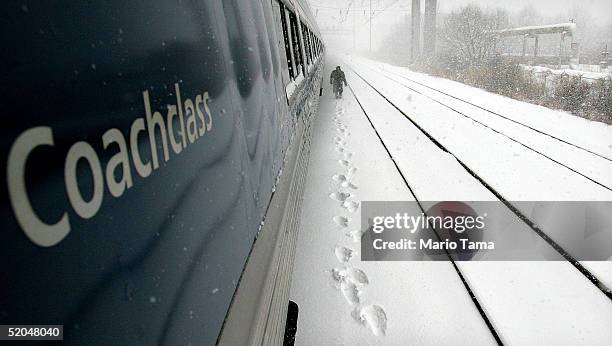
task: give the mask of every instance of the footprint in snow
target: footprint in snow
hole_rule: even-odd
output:
[[[339,137],[336,137],[334,140],[336,145],[339,146],[337,145],[341,146],[345,146],[346,145],[346,141]]]
[[[347,192],[344,192],[340,191],[338,192],[337,192],[329,194],[329,197],[337,201],[344,202],[349,198],[351,197],[351,194]]]
[[[338,182],[343,186],[341,187],[349,187],[350,183],[350,181],[348,177],[346,175],[342,174],[336,174],[331,178]]]
[[[343,154],[344,159],[348,160],[352,158],[353,157],[353,153],[347,152]]]
[[[362,270],[357,268],[352,268],[342,269],[332,268],[332,277],[335,281],[340,283],[345,281],[353,283],[356,285],[366,285],[370,283],[367,276]]]
[[[342,135],[345,136],[349,136],[350,134],[347,130],[342,128],[338,128],[336,131]]]
[[[332,277],[334,280],[335,281],[339,283],[343,281],[345,279],[345,275],[344,271],[336,268],[333,268],[331,271]]]
[[[360,242],[363,233],[361,230],[357,229],[358,230],[353,230],[347,233],[346,232],[346,236],[350,238],[355,242]]]
[[[349,261],[353,256],[355,252],[356,251],[352,249],[347,247],[336,245],[335,250],[335,254],[339,262],[345,263]]]
[[[332,179],[338,182],[339,182],[342,187],[347,188],[357,189],[357,186],[350,182],[349,178],[346,175],[342,174],[337,174],[333,176]]]
[[[346,175],[341,174],[337,174],[333,176],[332,179],[341,183],[349,180],[348,179],[346,176]]]
[[[349,176],[353,175],[357,172],[357,168],[355,167],[353,167],[348,170],[348,174]]]
[[[358,288],[354,283],[346,282],[342,282],[340,288],[342,292],[342,293],[349,304],[353,305],[357,305],[360,301],[359,294],[360,293]]]
[[[339,163],[344,166],[347,167],[349,167],[351,163],[349,162],[351,161],[345,160],[339,160]]]
[[[336,149],[337,151],[341,153],[345,152],[345,148],[341,146],[337,146]]]
[[[348,279],[352,281],[354,283],[361,285],[365,285],[369,284],[369,281],[367,276],[361,269],[355,268],[348,268],[346,271],[346,275]]]
[[[384,336],[386,331],[387,325],[387,317],[385,312],[383,308],[377,305],[369,305],[357,310],[354,313],[354,317],[358,317],[358,321],[364,324],[372,331],[374,335],[379,336]]]
[[[342,202],[342,207],[346,209],[350,212],[352,213],[356,211],[358,208],[360,203],[352,201],[346,201]]]
[[[349,218],[342,216],[335,216],[334,215],[333,220],[338,226],[344,227],[348,227],[349,219]]]

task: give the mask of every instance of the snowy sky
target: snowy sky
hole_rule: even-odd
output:
[[[328,42],[335,46],[349,49],[354,45],[359,49],[366,49],[369,45],[369,27],[368,16],[369,0],[309,0],[311,7]],[[574,6],[590,12],[594,23],[601,26],[612,25],[612,0],[508,0],[504,1],[496,0],[438,0],[439,12],[443,13],[470,4],[475,4],[485,8],[504,8],[511,12],[515,13],[527,7],[531,6],[540,13],[548,17],[567,16]],[[410,12],[410,0],[372,0],[372,8],[375,14],[372,27],[372,44],[375,49],[398,21],[404,20]],[[347,13],[346,9],[350,3],[352,11]],[[353,44],[353,29],[356,33],[356,38]]]
[[[612,0],[517,0],[506,1],[482,0],[438,0],[440,10],[446,12],[455,8],[470,4],[476,4],[485,7],[500,7],[505,8],[511,11],[517,11],[528,6],[532,6],[542,14],[547,13],[551,16],[562,15],[566,13],[569,9],[575,6],[579,6],[589,11],[595,20],[600,24],[604,24],[612,22]]]

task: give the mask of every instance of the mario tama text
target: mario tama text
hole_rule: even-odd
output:
[[[612,224],[612,217],[604,211],[612,207],[612,202],[512,202],[515,210],[500,202],[491,201],[391,202],[376,202],[364,201],[361,210],[361,261],[425,261],[436,260],[473,261],[477,260],[502,261],[564,260],[564,252],[579,260],[602,261],[612,261],[612,245],[601,247],[603,243],[612,244],[612,232],[608,225]],[[550,243],[550,238],[555,239],[562,250]],[[538,225],[537,232],[533,225]]]

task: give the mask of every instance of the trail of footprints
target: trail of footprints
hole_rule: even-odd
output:
[[[378,305],[363,305],[361,297],[363,291],[369,283],[367,275],[361,269],[353,267],[350,262],[357,254],[356,250],[348,246],[336,245],[334,249],[335,256],[342,267],[331,269],[331,275],[337,287],[347,302],[353,309],[351,315],[358,322],[367,327],[377,336],[385,335],[387,323],[387,317],[383,308]],[[328,196],[335,201],[350,214],[355,213],[360,207],[355,191],[359,187],[352,181],[358,169],[353,166],[351,160],[354,154],[347,149],[347,138],[350,134],[348,127],[342,122],[342,118],[346,112],[338,102],[333,120],[336,127],[336,135],[334,139],[336,150],[340,155],[338,162],[345,172],[333,175],[332,180],[339,189]],[[354,243],[359,243],[363,232],[359,229],[350,229],[350,216],[338,215],[333,217],[334,224]]]

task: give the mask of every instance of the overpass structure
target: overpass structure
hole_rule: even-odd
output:
[[[521,62],[528,61],[527,46],[529,39],[534,39],[533,55],[531,59],[546,63],[556,63],[560,65],[565,63],[569,63],[570,59],[577,58],[577,45],[573,40],[576,30],[576,23],[569,22],[556,24],[535,26],[529,26],[506,29],[495,31],[501,37],[522,37],[522,53],[520,57]],[[539,48],[539,35],[558,34],[560,35],[558,52],[556,56],[546,56],[540,55]],[[566,38],[571,38],[571,51],[566,51]]]

